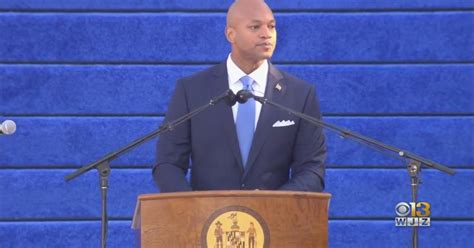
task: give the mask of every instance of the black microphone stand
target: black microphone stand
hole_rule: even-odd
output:
[[[100,178],[101,200],[102,207],[101,216],[101,247],[104,248],[106,247],[108,225],[107,204],[108,179],[111,170],[110,166],[110,162],[119,156],[156,137],[164,133],[172,130],[177,126],[185,122],[210,107],[215,105],[225,99],[226,104],[231,106],[235,104],[236,100],[236,96],[231,90],[227,90],[226,92],[212,99],[206,104],[192,111],[173,121],[162,125],[156,130],[136,140],[116,151],[108,154],[95,162],[78,169],[74,172],[65,176],[65,181],[68,182],[90,170],[95,168],[98,170]]]
[[[419,174],[421,170],[421,164],[441,171],[451,175],[455,174],[454,170],[450,168],[407,151],[404,151],[400,149],[383,143],[376,140],[350,131],[322,121],[311,116],[293,110],[289,108],[274,102],[264,97],[255,96],[250,91],[242,90],[236,93],[238,103],[245,103],[249,98],[253,98],[262,104],[262,105],[267,104],[296,116],[313,124],[330,130],[337,133],[344,138],[348,137],[354,140],[373,148],[384,150],[396,153],[400,158],[404,158],[408,160],[407,168],[411,180],[412,196],[412,200],[416,205],[417,199],[418,187],[420,183]],[[412,240],[412,247],[417,248],[418,246],[418,227],[413,225]]]

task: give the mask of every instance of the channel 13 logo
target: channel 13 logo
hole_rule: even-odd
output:
[[[400,202],[395,206],[395,211],[397,215],[395,218],[395,226],[406,226],[410,227],[415,226],[430,226],[430,216],[431,212],[430,207],[431,207],[430,203],[426,202]]]

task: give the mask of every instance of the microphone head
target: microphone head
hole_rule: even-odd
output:
[[[0,129],[1,133],[6,134],[4,135],[9,135],[13,134],[16,130],[16,126],[15,122],[14,122],[10,120],[6,120],[1,124]]]
[[[226,97],[224,99],[225,103],[229,106],[231,106],[235,105],[236,101],[237,101],[237,97],[233,92],[233,91],[229,89],[226,93]]]
[[[236,95],[236,99],[239,103],[243,103],[247,102],[248,99],[253,98],[253,95],[250,91],[246,90],[242,90],[238,91]]]

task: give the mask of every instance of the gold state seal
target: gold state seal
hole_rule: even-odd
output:
[[[201,246],[209,248],[265,248],[269,247],[269,233],[267,225],[261,217],[253,210],[249,208],[241,206],[229,206],[216,211],[208,219],[202,231],[201,238]]]

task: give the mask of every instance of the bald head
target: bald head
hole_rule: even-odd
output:
[[[229,8],[227,13],[226,22],[227,22],[226,27],[234,27],[236,23],[251,16],[255,16],[257,12],[265,11],[272,12],[269,6],[262,0],[236,0]]]
[[[272,12],[268,5],[262,0],[237,0],[230,7],[227,14],[227,23],[225,33],[228,40],[232,47],[231,58],[242,70],[248,74],[254,70],[272,56],[274,50],[276,45],[276,35],[275,20]]]

